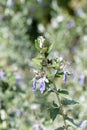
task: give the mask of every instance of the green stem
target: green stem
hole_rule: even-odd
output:
[[[60,106],[60,108],[62,115],[65,128],[65,130],[69,130],[68,129],[65,119],[65,115],[63,111],[63,109],[59,95],[57,92],[57,89],[55,83],[53,81],[54,88],[56,92],[55,92],[58,102]]]

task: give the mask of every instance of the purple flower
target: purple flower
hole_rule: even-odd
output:
[[[19,109],[15,111],[17,112],[16,113],[17,117],[19,117],[23,114],[22,113]]]
[[[83,75],[81,75],[79,79],[79,82],[82,86],[84,84],[85,76]]]
[[[42,94],[45,90],[45,82],[48,82],[48,79],[45,77],[41,78],[37,80],[36,78],[33,78],[32,82],[33,80],[33,86],[32,91],[36,91],[36,84],[39,83],[40,87],[40,91]]]
[[[68,29],[69,29],[75,26],[75,22],[73,20],[69,22],[68,22],[66,26]]]
[[[7,3],[10,8],[13,8],[14,6],[14,0],[8,0]]]
[[[21,80],[21,75],[17,72],[15,75],[15,79],[17,84],[19,84]]]
[[[37,81],[40,83],[40,91],[42,94],[45,90],[45,82],[48,82],[48,79],[45,77],[41,78]]]
[[[40,3],[43,1],[41,0],[36,0]]]
[[[77,14],[75,15],[81,16],[85,13],[84,12],[82,8],[77,8],[75,12]]]
[[[45,82],[42,81],[40,85],[40,91],[42,94],[45,90]]]
[[[5,74],[4,70],[0,70],[0,79],[4,80],[3,79],[5,78]]]
[[[32,91],[36,91],[36,79],[34,78],[32,79],[33,83]]]
[[[67,71],[64,71],[63,80],[65,84],[67,80]]]
[[[79,127],[79,128],[83,128],[87,123],[87,120],[86,120],[82,121],[82,122]]]
[[[34,126],[34,130],[40,130],[40,128],[39,124],[35,124]]]

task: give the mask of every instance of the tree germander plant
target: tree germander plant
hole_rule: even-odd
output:
[[[71,73],[66,66],[67,63],[66,63],[62,57],[56,57],[56,58],[50,55],[50,52],[51,54],[53,48],[53,44],[49,45],[45,39],[45,38],[41,36],[36,39],[38,40],[35,40],[35,44],[36,48],[37,49],[39,53],[38,54],[34,59],[33,57],[33,62],[34,62],[36,66],[37,64],[36,68],[37,67],[35,71],[35,75],[33,79],[32,80],[33,84],[32,91],[35,91],[38,85],[41,93],[45,95],[49,95],[51,93],[55,93],[58,103],[55,103],[55,101],[53,101],[52,105],[49,109],[50,112],[50,116],[52,120],[56,120],[55,119],[57,115],[61,115],[63,122],[63,126],[60,127],[54,130],[69,130],[70,127],[72,127],[67,121],[71,122],[74,125],[78,128],[78,126],[71,117],[70,118],[64,110],[64,106],[73,105],[79,103],[74,100],[73,100],[69,97],[69,93],[68,90],[62,89],[57,87],[56,82],[57,78],[63,77],[63,82],[66,83],[67,81],[67,77],[72,74]]]

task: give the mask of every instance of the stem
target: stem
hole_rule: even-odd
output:
[[[65,128],[65,130],[69,130],[68,129],[65,119],[65,113],[64,115],[63,109],[60,98],[58,93],[57,92],[56,94],[57,90],[55,83],[53,82],[54,87],[56,91],[55,93],[59,104],[60,106],[60,108],[62,115]]]

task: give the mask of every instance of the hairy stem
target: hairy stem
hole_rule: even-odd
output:
[[[57,92],[57,89],[55,83],[53,82],[54,87],[56,92],[55,92],[58,102],[60,106],[60,108],[62,115],[65,128],[65,130],[69,130],[68,129],[65,119],[65,115],[63,111],[63,109],[59,95]]]

